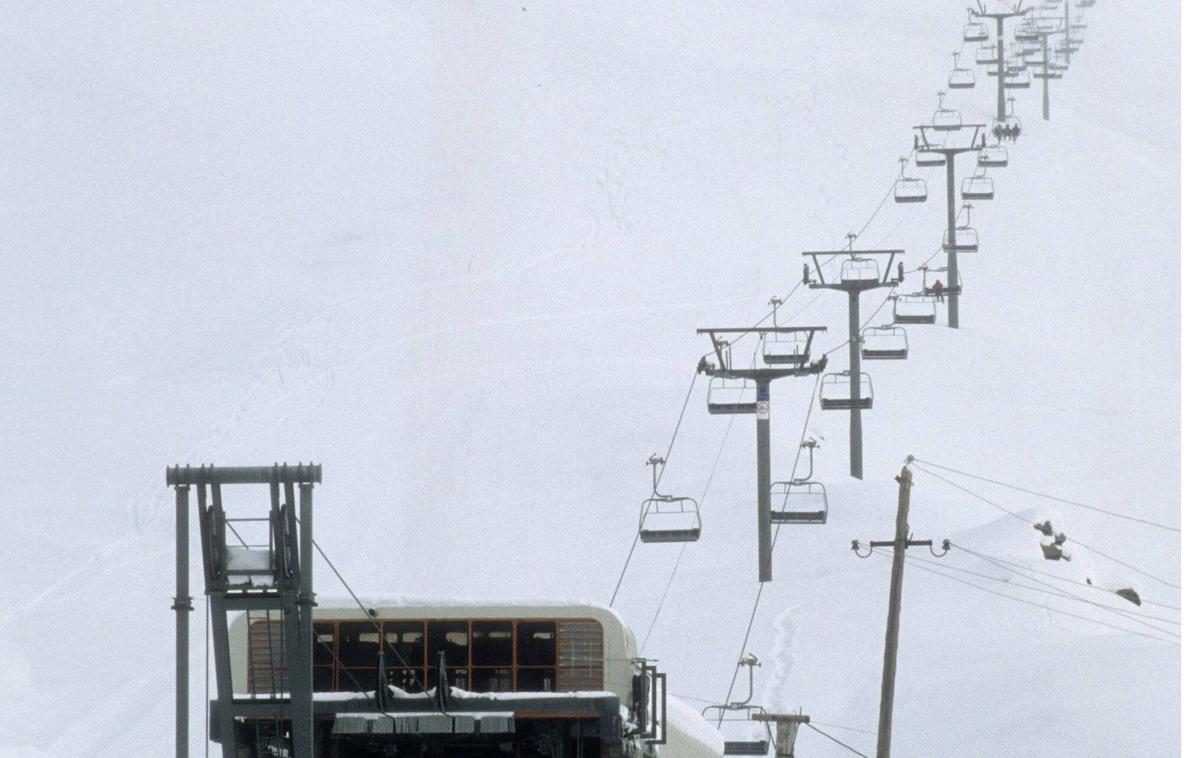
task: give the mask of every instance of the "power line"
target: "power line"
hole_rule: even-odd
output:
[[[670,459],[683,420],[698,378],[699,372],[693,372],[691,381],[683,402],[680,413],[678,418],[658,474],[660,478]],[[609,602],[609,606],[613,605],[629,566],[634,552],[639,542],[639,535],[635,533],[634,539]]]
[[[1082,508],[1115,517],[1178,533],[1182,532],[1180,528],[1157,522],[1132,516],[1067,499],[981,476],[958,470],[940,464],[913,458],[924,464],[974,479],[1057,502]]]
[[[994,556],[989,556],[954,542],[954,547],[958,549],[1001,564],[1005,564],[1026,571],[1045,576],[1058,581],[1074,584],[1105,592],[1110,592],[1102,587],[1090,583],[1056,575],[1048,572],[1035,569]],[[1141,600],[1144,605],[1150,605],[1180,611],[1181,607],[1142,598]]]
[[[1002,511],[1010,516],[1028,524],[1035,524],[1032,520],[1018,514],[976,493],[969,489],[947,479],[936,473],[924,468],[915,462],[914,467],[933,477]],[[1150,573],[1108,554],[1077,539],[1072,537],[1071,542],[1100,556],[1142,575],[1174,589],[1181,589],[1181,586]]]
[[[1152,635],[1129,629],[1124,627],[1055,608],[1038,604],[1027,599],[994,590],[941,572],[941,571],[918,564],[913,567],[934,574],[946,579],[966,585],[982,591],[1051,612],[1056,613],[1103,626],[1119,631],[1176,646],[1180,646],[1179,642],[1165,639]]]
[[[868,756],[816,727],[811,722],[806,722],[806,725],[814,731],[839,745],[849,751],[863,758],[868,758]]]

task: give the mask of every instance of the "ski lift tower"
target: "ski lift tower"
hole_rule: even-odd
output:
[[[950,140],[930,140],[931,134],[935,135],[940,131],[936,125],[918,125],[913,128],[918,132],[917,159],[921,159],[922,154],[929,156],[940,156],[941,160],[926,160],[933,165],[944,161],[947,181],[947,227],[944,246],[948,261],[947,273],[948,321],[950,328],[959,328],[958,300],[961,290],[958,272],[958,253],[966,250],[958,244],[956,232],[958,205],[956,198],[955,158],[960,154],[981,151],[985,146],[985,124],[963,124],[960,131],[972,130],[970,142],[960,141],[955,144]]]
[[[322,480],[321,465],[277,465],[258,467],[168,467],[165,480],[176,492],[176,579],[177,647],[176,758],[187,758],[188,678],[187,613],[191,611],[188,583],[188,513],[191,487],[196,488],[205,589],[212,616],[212,629],[217,698],[212,704],[213,723],[209,739],[220,742],[225,758],[238,755],[238,719],[289,719],[291,744],[285,749],[291,758],[313,758],[313,642],[312,609],[315,604],[312,584],[313,486]],[[279,624],[283,633],[282,669],[275,669],[274,656],[267,676],[272,683],[272,695],[234,700],[228,616],[229,612],[267,613],[268,624]],[[269,485],[270,502],[265,517],[228,517],[222,503],[222,485]],[[270,622],[272,612],[282,617]]]
[[[850,232],[848,249],[837,251],[806,251],[801,254],[811,258],[817,279],[811,280],[809,265],[804,265],[804,281],[810,288],[837,290],[848,294],[849,310],[848,341],[850,352],[849,380],[850,396],[847,406],[850,413],[850,475],[861,480],[863,476],[862,455],[862,434],[861,357],[860,296],[863,292],[883,287],[894,288],[903,280],[902,264],[895,265],[895,256],[903,254],[904,250],[875,250],[855,251],[853,245],[856,235]],[[848,256],[836,278],[827,279],[823,266],[831,257]],[[886,258],[881,274],[879,262]]]
[[[1004,37],[1004,21],[1009,18],[1022,16],[1029,12],[1030,8],[1022,8],[1022,0],[1018,0],[1015,8],[1011,10],[996,10],[990,11],[987,5],[981,0],[977,0],[977,7],[969,9],[972,18],[987,18],[993,20],[996,24],[997,80],[997,101],[996,118],[998,122],[1003,122],[1005,118],[1006,102],[1006,87]]]
[[[759,582],[772,580],[771,507],[770,423],[769,382],[777,379],[817,374],[824,370],[827,360],[824,356],[818,361],[811,361],[811,346],[815,333],[826,331],[826,327],[783,327],[774,325],[770,327],[702,328],[696,332],[710,337],[717,365],[709,363],[706,356],[700,360],[698,371],[715,379],[736,380],[754,384],[756,401],[753,405],[734,403],[725,409],[715,406],[710,397],[710,413],[755,413],[757,421],[757,496],[759,563]],[[734,341],[750,334],[756,335],[766,343],[769,338],[794,342],[794,349],[770,354],[764,349],[764,365],[738,369],[733,365],[731,345]]]
[[[1034,73],[1034,77],[1042,80],[1043,84],[1042,103],[1044,120],[1050,120],[1049,80],[1063,78],[1062,68],[1066,68],[1066,63],[1056,66],[1050,51],[1049,36],[1065,32],[1062,18],[1044,17],[1030,20],[1017,31],[1017,38],[1026,41],[1040,41],[1042,57],[1040,63],[1042,70]],[[1065,55],[1069,56],[1069,44]]]

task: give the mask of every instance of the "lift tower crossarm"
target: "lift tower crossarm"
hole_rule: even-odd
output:
[[[900,283],[899,277],[891,278],[892,271],[896,256],[904,254],[904,250],[897,249],[890,250],[850,250],[828,251],[803,251],[802,256],[812,257],[818,279],[818,283],[810,283],[809,287],[836,289],[844,291],[870,289],[882,286],[894,286]],[[874,282],[863,280],[855,280],[851,282],[837,282],[829,283],[825,280],[822,265],[822,258],[830,258],[839,256],[849,256],[855,258],[874,256],[887,256],[887,262],[881,280]],[[859,286],[864,283],[868,286]]]
[[[696,333],[709,336],[713,345],[717,361],[716,367],[707,361],[707,356],[701,360],[698,371],[713,377],[738,379],[754,382],[756,391],[755,415],[756,421],[758,538],[759,582],[767,582],[772,580],[771,487],[770,444],[770,382],[778,378],[818,374],[823,371],[827,362],[826,356],[815,362],[810,360],[812,343],[815,333],[827,331],[825,326],[776,327],[700,328]],[[786,366],[779,365],[739,369],[732,366],[731,343],[723,337],[732,334],[743,335],[804,334],[804,347],[791,358],[793,362]]]

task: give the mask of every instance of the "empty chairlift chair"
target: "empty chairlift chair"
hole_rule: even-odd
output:
[[[760,665],[757,658],[751,654],[739,660],[739,672],[742,667],[747,667],[749,674],[749,694],[745,700],[732,702],[722,705],[711,705],[704,708],[701,713],[707,721],[752,722],[752,714],[762,714],[766,712],[761,706],[750,703],[753,698],[753,670]],[[724,739],[723,756],[765,756],[769,754],[770,742],[770,735],[764,722],[759,728],[763,739]],[[730,713],[743,713],[747,715],[736,719],[727,718]],[[720,718],[711,717],[710,712],[720,713]]]
[[[1017,70],[1007,71],[1005,78],[1005,87],[1011,89],[1026,89],[1031,88],[1032,78],[1028,70],[1023,69]]]
[[[961,186],[961,195],[964,201],[990,200],[994,198],[994,185],[992,179],[985,175],[977,174],[964,179]]]
[[[821,482],[795,481],[773,483],[771,491],[771,522],[775,524],[790,524],[821,525],[827,523],[828,513],[828,504],[826,490]]]
[[[788,333],[767,333],[763,334],[762,351],[762,357],[764,362],[770,365],[803,365],[808,359],[810,355],[806,351],[808,347],[807,335],[803,333]],[[755,391],[752,385],[748,391],[751,400],[755,395]]]
[[[936,301],[934,297],[921,294],[897,295],[893,302],[893,323],[898,324],[917,325],[936,324]]]
[[[989,31],[987,26],[983,23],[976,21],[968,8],[968,23],[964,26],[963,33],[963,38],[964,42],[980,42],[988,40],[989,36]]]
[[[971,225],[971,204],[967,202],[964,206],[966,217],[961,225],[956,224],[954,228],[955,236],[953,248],[951,248],[949,230],[944,233],[943,242],[943,250],[958,252],[978,252],[979,242],[977,231]]]
[[[960,52],[953,53],[954,65],[950,74],[947,86],[951,89],[970,89],[975,87],[976,80],[974,70],[959,66]]]
[[[925,202],[927,198],[927,187],[925,181],[920,178],[908,177],[905,172],[906,158],[900,158],[901,168],[901,175],[897,180],[893,192],[895,202],[903,204]]]
[[[994,65],[999,63],[999,55],[997,46],[993,44],[991,45],[981,45],[976,52],[976,63],[980,65]]]
[[[873,408],[873,388],[869,375],[860,372],[860,397],[855,401],[851,396],[851,372],[847,370],[838,373],[826,374],[821,383],[820,390],[820,403],[823,410],[834,410],[869,409]]]
[[[914,163],[919,167],[937,167],[944,166],[946,162],[945,156],[942,153],[925,150],[917,150]]]
[[[715,377],[710,380],[707,403],[709,412],[715,415],[738,414],[751,414],[756,412],[756,387],[754,383],[746,380]]]
[[[939,92],[939,105],[935,112],[931,121],[931,125],[935,130],[942,131],[955,131],[962,129],[962,121],[961,114],[958,110],[945,108],[943,104],[945,94],[944,90]]]
[[[906,333],[904,329],[896,326],[870,327],[863,329],[861,355],[864,360],[903,360],[908,358],[908,342]]]
[[[1008,152],[1006,147],[998,145],[991,145],[981,149],[977,155],[977,166],[980,168],[999,168],[1008,166]]]
[[[660,494],[658,490],[659,471],[665,460],[653,455],[647,463],[653,467],[652,482],[652,495],[642,503],[639,520],[639,537],[643,543],[671,543],[694,542],[700,539],[702,525],[697,502],[692,498]]]
[[[873,259],[854,257],[852,252],[851,257],[841,265],[840,281],[844,283],[859,282],[880,282],[880,274],[877,262]]]

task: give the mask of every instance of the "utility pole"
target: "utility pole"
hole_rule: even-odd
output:
[[[949,549],[949,540],[943,540],[941,553],[934,553],[931,540],[914,540],[910,538],[908,517],[912,479],[911,473],[906,464],[897,478],[899,491],[894,540],[885,541],[870,541],[868,550],[865,554],[860,551],[859,540],[852,541],[852,550],[862,558],[868,557],[876,547],[892,548],[893,554],[881,689],[877,744],[877,758],[890,758],[895,684],[904,565],[907,547],[927,546],[935,557],[942,557]]]
[[[960,251],[956,236],[956,224],[958,212],[956,192],[955,159],[959,154],[979,151],[984,147],[983,125],[973,124],[961,127],[973,130],[969,145],[951,145],[948,140],[945,144],[931,143],[927,131],[936,129],[931,125],[920,125],[913,128],[919,132],[918,159],[922,153],[940,155],[944,159],[946,175],[947,217],[947,234],[944,248],[947,255],[947,265],[948,286],[944,289],[948,302],[948,320],[950,328],[959,329],[959,297],[961,293],[961,285],[958,272],[958,255]],[[1001,117],[1007,105],[1002,103]]]
[[[1016,8],[1010,11],[995,11],[989,12],[987,7],[981,0],[977,0],[977,7],[969,9],[972,16],[978,18],[987,18],[996,22],[996,34],[998,77],[996,118],[997,122],[1003,122],[1005,118],[1005,84],[1004,23],[1007,18],[1022,16],[1028,12],[1029,8],[1021,9],[1022,2],[1018,2]]]
[[[847,251],[806,251],[801,254],[811,258],[817,275],[816,281],[811,279],[809,265],[804,265],[804,282],[812,289],[832,289],[848,294],[848,341],[850,356],[849,378],[850,390],[849,402],[844,407],[850,411],[850,471],[852,478],[863,479],[862,446],[862,411],[874,398],[864,400],[861,391],[861,357],[860,296],[863,292],[882,287],[894,288],[904,280],[902,266],[897,266],[893,277],[893,264],[897,255],[903,255],[904,250],[878,250],[854,251],[853,246],[856,235],[849,232]],[[850,257],[843,263],[840,275],[827,281],[821,263],[829,258],[846,255]],[[875,257],[887,258],[882,275]]]
[[[810,361],[812,339],[816,333],[826,331],[826,327],[773,327],[709,328],[698,329],[696,333],[710,336],[717,364],[708,363],[707,357],[701,359],[698,371],[715,379],[731,379],[754,384],[756,397],[752,403],[739,399],[728,402],[714,399],[711,385],[708,406],[711,414],[756,414],[758,542],[759,562],[759,582],[772,580],[772,567],[770,433],[770,383],[776,379],[816,374],[824,370],[827,360],[824,356],[818,361]],[[761,367],[735,368],[732,361],[731,346],[737,339],[753,333],[763,340],[763,359],[766,365]],[[785,345],[786,349],[768,350],[766,341],[774,337],[776,346]],[[731,335],[737,335],[733,340],[727,339]]]

